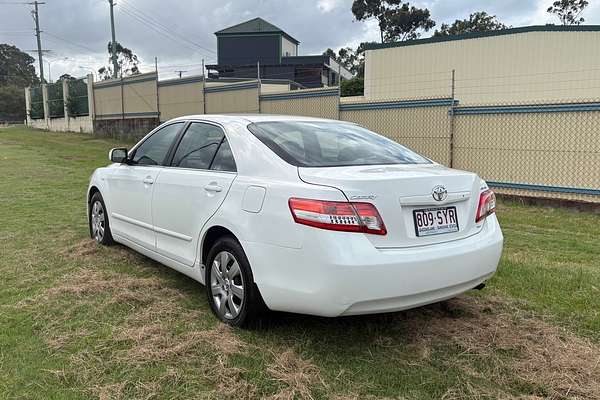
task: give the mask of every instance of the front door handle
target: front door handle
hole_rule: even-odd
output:
[[[204,186],[204,188],[206,191],[215,192],[220,192],[224,189],[220,186],[215,182],[214,182]]]
[[[152,185],[154,182],[153,178],[151,176],[147,176],[143,181],[144,184]]]

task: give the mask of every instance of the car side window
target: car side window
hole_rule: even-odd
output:
[[[218,150],[210,167],[211,170],[220,171],[236,172],[237,170],[234,158],[230,147],[228,142],[225,137]]]
[[[224,138],[224,132],[218,127],[213,125],[193,122],[189,126],[180,142],[176,151],[171,165],[175,167],[199,169],[209,169],[216,152]]]
[[[175,123],[166,126],[157,131],[144,141],[134,152],[132,160],[133,164],[138,165],[162,165],[169,150],[180,129],[181,129],[184,123]]]

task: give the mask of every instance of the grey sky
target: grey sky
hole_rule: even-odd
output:
[[[172,77],[176,69],[187,70],[186,75],[201,73],[200,64],[203,58],[209,63],[216,62],[216,41],[214,31],[259,16],[278,26],[300,41],[300,54],[319,54],[328,47],[336,49],[348,45],[355,47],[359,42],[378,39],[378,31],[374,21],[365,23],[354,21],[351,11],[352,0],[238,0],[234,1],[216,0],[189,1],[141,0],[116,0],[116,22],[117,40],[137,53],[141,60],[141,71],[154,70],[154,56],[158,57],[160,77]],[[43,48],[53,50],[46,58],[51,64],[52,80],[64,73],[80,76],[107,63],[106,45],[110,39],[109,6],[107,0],[45,0],[47,4],[40,6],[41,29],[45,31],[43,35]],[[414,5],[429,8],[437,25],[468,16],[471,12],[483,10],[495,15],[506,24],[518,26],[555,22],[545,10],[553,0],[506,0],[502,1],[480,0],[423,0],[410,3]],[[0,0],[0,42],[14,44],[25,50],[36,49],[30,6]],[[600,2],[593,0],[584,15],[587,24],[600,24]],[[163,28],[175,33],[168,37]],[[159,22],[161,27],[149,18]]]

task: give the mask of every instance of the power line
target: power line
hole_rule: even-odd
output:
[[[187,38],[187,35],[180,34],[162,23],[135,6],[127,0],[122,0],[123,5],[138,13],[142,17],[160,27],[171,34],[199,48],[209,52],[216,55],[215,51],[199,44],[198,43]]]
[[[42,32],[46,35],[58,40],[79,48],[84,49],[95,53],[98,51],[96,50],[86,46],[69,40],[46,31]]]
[[[143,25],[150,29],[151,29],[178,44],[206,56],[207,55],[202,51],[208,51],[214,54],[214,51],[208,49],[172,31],[161,24],[156,22],[145,15],[135,10],[130,6],[122,2],[121,4],[120,10]],[[204,50],[199,52],[199,49]]]

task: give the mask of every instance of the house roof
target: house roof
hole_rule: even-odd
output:
[[[457,35],[423,38],[425,39],[409,40],[400,42],[384,43],[370,43],[365,45],[365,50],[373,50],[387,48],[410,46],[451,41],[474,39],[485,37],[499,36],[532,32],[587,32],[600,31],[600,25],[572,25],[568,26],[558,25],[552,25],[540,25],[510,28],[501,30],[478,32],[473,32]]]
[[[272,33],[276,33],[284,35],[289,40],[297,44],[301,43],[278,27],[259,17],[252,19],[230,27],[215,32],[216,36],[224,35],[257,34]]]

